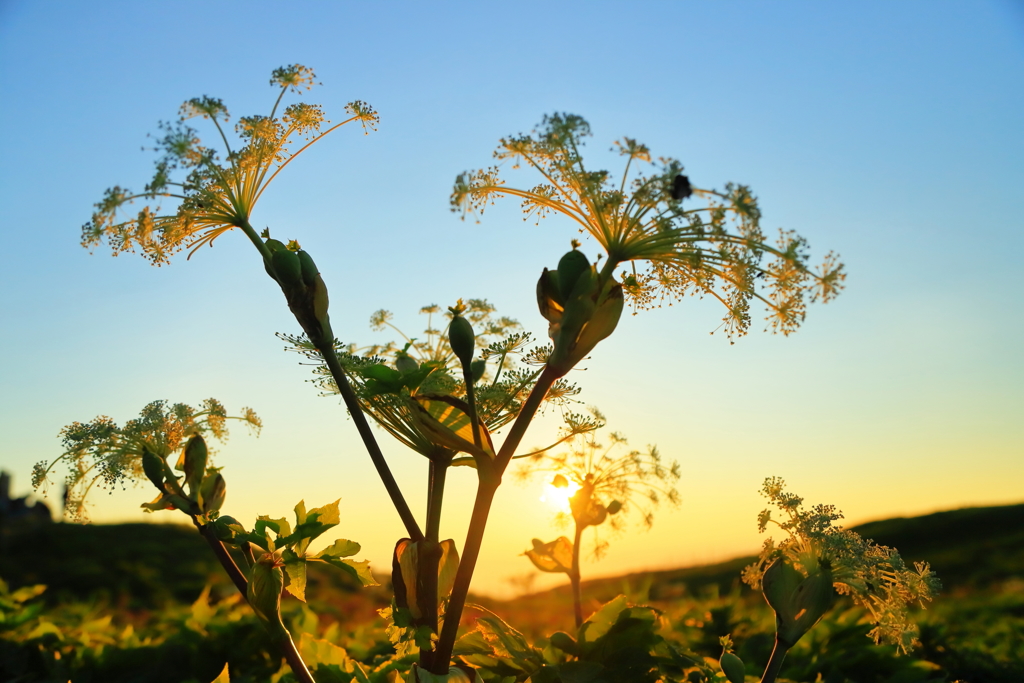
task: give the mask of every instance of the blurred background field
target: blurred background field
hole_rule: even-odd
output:
[[[212,681],[229,662],[232,681],[277,680],[282,661],[266,653],[263,630],[225,577],[194,528],[176,525],[138,524],[83,526],[34,520],[16,523],[7,522],[0,538],[0,575],[5,583],[0,603],[0,681]],[[841,603],[790,653],[782,676],[793,681],[840,683],[943,681],[1018,683],[1024,679],[1024,505],[963,509],[910,518],[889,519],[853,527],[864,536],[898,548],[906,561],[929,561],[945,584],[939,599],[918,614],[922,644],[911,656],[896,657],[892,647],[876,647],[866,635],[869,628],[859,611]],[[662,610],[666,629],[682,647],[712,659],[720,654],[719,636],[731,634],[753,680],[771,651],[773,618],[762,597],[739,582],[739,571],[753,558],[739,558],[723,563],[588,581],[583,588],[588,613],[619,594]],[[346,647],[348,655],[371,666],[393,653],[377,611],[390,603],[387,568],[375,568],[380,587],[363,589],[338,572],[312,571],[307,596],[317,615],[290,597],[285,610],[297,639],[304,633]],[[477,595],[470,600],[498,614],[534,642],[559,630],[572,631],[572,600],[567,586],[503,601]],[[467,629],[481,612],[470,608],[465,617]]]

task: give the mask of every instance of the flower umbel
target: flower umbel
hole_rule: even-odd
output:
[[[648,446],[646,450],[629,449],[626,439],[619,433],[606,434],[607,443],[598,442],[597,431],[605,426],[605,418],[599,411],[591,408],[592,418],[596,428],[573,438],[567,451],[552,454],[541,452],[533,455],[517,474],[523,479],[537,473],[554,473],[554,486],[565,488],[573,492],[569,500],[569,512],[557,513],[567,522],[571,519],[579,528],[596,527],[607,521],[613,530],[622,530],[631,512],[638,512],[645,527],[651,528],[655,509],[663,501],[675,506],[680,500],[676,485],[682,473],[678,461],[664,462],[656,446]],[[593,551],[594,557],[601,557],[608,543],[597,540]]]
[[[314,71],[298,64],[274,70],[270,83],[281,90],[270,114],[240,117],[235,124],[235,150],[225,129],[230,114],[221,100],[206,96],[185,101],[175,122],[162,122],[154,151],[160,152],[153,178],[139,194],[118,186],[108,189],[88,222],[82,228],[82,245],[91,248],[106,240],[115,254],[139,250],[155,265],[166,263],[173,254],[183,248],[198,249],[234,227],[243,228],[257,238],[248,221],[258,199],[280,171],[307,148],[344,124],[360,120],[365,130],[374,129],[379,117],[365,102],[355,101],[346,105],[349,117],[323,131],[322,126],[329,123],[319,105],[292,103],[279,114],[277,110],[286,91],[299,92],[314,85]],[[198,131],[185,122],[198,117],[213,123],[223,148],[222,152],[201,142]],[[121,211],[137,199],[148,202],[134,217],[123,218]],[[176,201],[176,208],[170,213],[162,213],[162,200]],[[296,151],[291,148],[297,143],[302,144]]]
[[[240,416],[230,416],[220,402],[211,398],[202,402],[198,408],[180,403],[169,406],[165,401],[155,401],[144,407],[138,418],[130,420],[120,427],[109,417],[101,416],[85,424],[76,422],[63,428],[60,433],[65,452],[52,462],[42,461],[33,467],[32,484],[35,489],[46,486],[48,474],[62,461],[69,469],[64,481],[67,491],[66,514],[73,519],[85,522],[88,518],[84,500],[94,485],[110,489],[129,480],[146,481],[143,465],[143,454],[146,450],[162,459],[181,448],[189,438],[195,435],[208,435],[223,442],[228,438],[227,419],[240,420],[258,434],[263,422],[251,408],[243,408]]]
[[[591,129],[582,117],[566,114],[547,115],[531,134],[503,138],[493,156],[500,161],[510,160],[512,169],[525,165],[540,173],[544,181],[528,190],[507,185],[497,166],[459,175],[451,197],[452,210],[464,214],[481,213],[498,195],[519,197],[526,219],[559,213],[571,219],[603,248],[607,258],[601,272],[601,282],[607,282],[619,266],[625,266],[619,277],[635,308],[648,308],[692,294],[714,296],[726,306],[725,331],[729,336],[746,334],[750,323],[749,300],[758,299],[767,309],[771,329],[788,335],[802,323],[808,301],[828,301],[839,293],[845,274],[834,253],[827,254],[822,265],[816,270],[809,267],[806,240],[792,232],[782,231],[772,244],[760,228],[761,213],[756,199],[747,186],[728,184],[722,192],[692,187],[679,162],[669,158],[652,159],[649,148],[628,137],[614,144],[627,163],[617,185],[607,171],[590,171],[584,166],[581,148]],[[634,165],[653,164],[654,172],[629,178]],[[703,201],[703,206],[684,208],[684,202],[694,196]]]
[[[803,499],[784,490],[785,484],[781,478],[773,477],[765,480],[761,493],[784,515],[781,521],[773,520],[770,508],[761,512],[758,519],[759,529],[763,532],[769,523],[775,523],[789,535],[777,545],[767,538],[758,561],[744,569],[743,580],[754,588],[761,588],[768,572],[795,571],[800,575],[793,580],[820,575],[831,576],[832,586],[841,595],[847,595],[870,613],[875,626],[869,634],[877,641],[895,644],[903,652],[909,652],[917,642],[917,629],[907,614],[907,605],[916,602],[922,606],[937,594],[941,584],[926,563],[916,563],[912,569],[906,566],[896,549],[878,545],[854,532],[833,525],[843,514],[830,505],[818,505],[808,510],[803,507]],[[777,560],[786,563],[784,570]]]

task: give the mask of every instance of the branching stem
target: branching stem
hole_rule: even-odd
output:
[[[211,525],[201,525],[196,517],[192,515],[192,520],[199,532],[210,546],[221,565],[243,597],[247,600],[248,588],[248,581],[230,555],[222,542],[215,536]],[[284,628],[284,633],[275,638],[282,648],[285,658],[297,679],[302,683],[315,683],[315,680],[298,651],[289,633]]]

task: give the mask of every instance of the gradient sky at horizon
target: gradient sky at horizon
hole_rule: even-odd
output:
[[[346,101],[364,99],[381,112],[380,130],[364,137],[354,126],[333,133],[284,172],[257,207],[253,224],[301,242],[316,258],[331,290],[333,329],[343,341],[379,341],[366,322],[376,309],[390,309],[404,330],[419,331],[418,308],[480,296],[543,338],[532,289],[541,268],[553,266],[576,234],[565,221],[523,222],[514,201],[489,208],[479,224],[450,213],[447,200],[456,173],[488,165],[499,137],[531,129],[546,112],[573,112],[590,120],[589,166],[621,170],[608,148],[622,135],[640,139],[657,154],[681,159],[696,186],[748,183],[761,200],[765,230],[792,229],[809,239],[815,258],[835,249],[848,267],[847,289],[834,303],[812,306],[802,330],[785,339],[753,330],[733,345],[714,331],[723,315],[711,302],[694,300],[627,318],[573,379],[635,447],[653,443],[683,466],[682,507],[658,512],[652,531],[614,537],[606,559],[583,564],[586,577],[718,560],[757,549],[758,489],[765,476],[780,475],[810,503],[835,503],[851,521],[1024,500],[1024,218],[1017,208],[1024,184],[1024,4],[1012,1],[796,2],[369,3],[0,2],[0,65],[7,104],[0,109],[0,232],[7,247],[0,280],[0,460],[24,494],[32,463],[59,455],[58,429],[103,413],[122,423],[155,398],[194,403],[214,395],[232,410],[251,405],[267,424],[259,440],[237,430],[219,454],[229,486],[227,512],[249,523],[258,514],[282,516],[302,497],[311,507],[342,497],[339,535],[357,540],[382,576],[401,528],[341,406],[302,381],[310,376],[273,333],[298,331],[279,293],[240,234],[229,233],[191,259],[157,269],[137,258],[81,249],[78,230],[107,186],[141,187],[148,179],[154,155],[139,148],[190,96],[221,96],[234,116],[267,111],[276,95],[266,84],[272,69],[293,62],[314,67],[322,84],[304,97],[338,120]],[[537,501],[542,483],[510,483],[499,493],[474,586],[478,590],[507,595],[506,579],[532,570],[521,553],[535,536],[548,540],[568,531],[550,526],[551,511]],[[472,472],[451,475],[443,533],[461,542],[472,496]],[[141,520],[148,489],[95,495],[95,521]],[[380,437],[415,510],[423,507],[425,464]],[[550,416],[529,432],[526,445],[543,443]],[[166,513],[144,517],[155,522],[181,521]]]

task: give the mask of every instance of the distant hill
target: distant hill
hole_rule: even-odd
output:
[[[1024,504],[1006,506],[967,508],[908,518],[896,518],[862,524],[851,529],[881,545],[895,547],[908,564],[918,561],[927,561],[942,580],[944,593],[983,589],[1013,578],[1024,579]],[[637,600],[667,601],[690,595],[701,595],[708,591],[727,593],[740,587],[740,571],[754,560],[754,555],[713,564],[658,571],[640,572],[614,577],[584,581],[582,589],[585,598],[595,606],[623,593],[638,593]],[[520,597],[512,601],[515,610],[526,612],[537,610],[556,612],[572,602],[567,581],[564,586]],[[489,608],[505,610],[512,606],[495,600],[479,597],[477,601]]]
[[[102,595],[127,607],[152,607],[169,600],[191,602],[212,579],[220,590],[232,590],[206,545],[191,526],[148,524],[100,525],[51,524],[37,528],[30,533],[5,536],[0,559],[0,576],[14,587],[37,583],[48,584],[50,599]],[[897,547],[906,561],[928,561],[938,573],[947,591],[981,589],[1015,577],[1024,578],[1024,504],[1006,506],[962,509],[909,518],[897,518],[863,524],[853,529],[883,545]],[[583,582],[585,595],[600,602],[623,592],[624,586],[647,593],[650,600],[668,600],[709,590],[729,591],[739,584],[739,572],[754,558],[746,557],[710,565],[632,574]],[[311,597],[332,602],[357,590],[340,572],[314,573],[311,577]],[[517,599],[525,602],[568,598],[568,586]],[[386,593],[379,589],[366,596],[374,603],[384,602]],[[477,598],[480,603],[495,604],[489,600]]]

